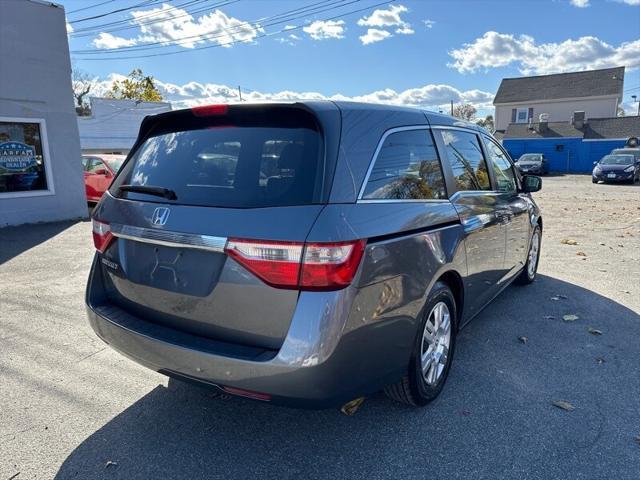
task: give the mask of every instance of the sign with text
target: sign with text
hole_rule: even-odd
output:
[[[0,169],[11,171],[24,171],[31,167],[36,165],[35,148],[36,147],[19,142],[12,141],[8,142],[0,143]]]

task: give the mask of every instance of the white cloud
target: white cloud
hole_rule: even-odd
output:
[[[631,6],[640,6],[640,0],[616,0],[619,2],[624,3]]]
[[[67,22],[66,23],[66,30],[67,34],[72,33],[73,33],[74,29],[73,29],[72,25]]]
[[[433,28],[433,26],[437,23],[433,20],[427,19],[426,18],[423,22],[426,28],[429,29]]]
[[[579,8],[585,8],[590,6],[590,0],[570,0],[571,5],[572,5]]]
[[[135,45],[137,43],[135,39],[126,39],[121,37],[117,37],[112,34],[103,32],[98,35],[92,42],[95,47],[101,49],[105,49],[116,48]]]
[[[393,35],[389,31],[384,30],[369,28],[367,31],[367,33],[359,37],[363,45],[365,45],[381,41]]]
[[[390,27],[400,27],[398,28],[410,27],[410,24],[401,19],[401,14],[409,11],[404,5],[393,5],[386,9],[376,9],[369,17],[365,16],[359,19],[357,23],[360,26],[379,28]]]
[[[318,20],[313,22],[309,25],[303,27],[303,31],[308,34],[311,38],[315,40],[336,39],[340,39],[344,38],[345,27],[344,26],[345,22],[342,20],[337,21],[333,20],[322,21]]]
[[[558,43],[537,43],[533,37],[526,35],[517,36],[490,31],[472,42],[448,53],[455,60],[447,65],[462,73],[475,72],[515,64],[523,74],[543,74],[614,67],[624,65],[629,69],[640,68],[640,39],[614,46],[592,36],[581,37],[576,40],[571,39]]]
[[[281,37],[276,38],[276,39],[279,43],[291,45],[296,45],[296,41],[297,42],[303,39],[299,36],[295,34],[291,33],[291,34]]]
[[[325,99],[358,101],[409,106],[417,106],[437,111],[441,109],[448,113],[451,99],[456,103],[472,103],[481,111],[491,112],[492,107],[493,93],[476,90],[463,91],[449,85],[441,84],[430,84],[401,91],[388,88],[360,95],[349,96],[338,93],[330,95],[309,91],[292,91],[288,90],[277,92],[243,91],[243,100],[250,102],[307,100],[320,100]],[[186,108],[204,104],[227,103],[239,102],[237,87],[211,83],[189,82],[181,85],[163,81],[156,79],[156,84],[166,100],[171,102],[174,108]],[[121,80],[125,76],[118,74],[111,74],[105,79],[97,82],[92,95],[97,96],[103,95],[108,91],[113,80]]]
[[[368,28],[367,33],[359,37],[363,45],[378,42],[393,36],[390,30],[394,30],[395,34],[408,35],[415,33],[410,24],[401,18],[401,14],[409,11],[404,5],[393,5],[386,9],[376,9],[371,15],[360,18],[357,23],[361,27],[374,27]]]
[[[200,44],[211,43],[227,47],[236,42],[253,42],[258,35],[264,31],[261,27],[229,16],[217,9],[211,13],[195,18],[185,10],[163,3],[161,7],[148,10],[140,10],[130,12],[133,24],[139,26],[140,32],[136,38],[126,39],[119,37],[115,37],[107,33],[101,33],[93,43],[98,48],[114,48],[114,46],[127,46],[149,42],[160,42],[165,45],[176,44],[188,49]],[[153,22],[149,21],[149,16],[153,16]]]

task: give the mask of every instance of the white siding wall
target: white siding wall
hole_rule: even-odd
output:
[[[80,155],[80,146],[70,76],[71,70],[64,9],[42,2],[0,0],[0,117],[8,117],[44,120],[48,139],[49,158],[44,159],[49,162],[54,192],[32,197],[32,192],[20,192],[30,196],[12,196],[0,194],[0,226],[15,224],[83,218],[88,216]]]
[[[88,117],[77,117],[81,146],[83,153],[97,153],[118,152],[127,153],[136,140],[141,123],[145,116],[161,113],[171,110],[171,104],[163,102],[143,102],[137,103],[132,100],[121,100],[101,98],[91,98],[92,115]]]
[[[511,121],[513,108],[528,108],[533,107],[533,121],[537,122],[541,113],[549,113],[549,121],[570,121],[573,112],[578,111],[585,111],[587,119],[592,118],[604,118],[617,116],[617,109],[618,101],[616,96],[598,98],[561,100],[550,102],[531,102],[519,104],[496,104],[495,119],[497,130],[505,130]]]

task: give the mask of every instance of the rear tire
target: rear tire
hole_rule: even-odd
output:
[[[526,285],[531,283],[535,280],[540,256],[541,240],[541,230],[539,225],[536,225],[532,234],[529,251],[525,265],[522,271],[517,278],[516,282],[522,285]]]
[[[598,180],[592,178],[592,182],[593,184],[597,184],[598,182]]]
[[[440,393],[446,381],[454,354],[457,328],[457,310],[454,297],[448,286],[442,282],[437,282],[428,296],[423,313],[423,317],[417,332],[413,350],[407,372],[399,382],[385,387],[384,391],[389,398],[407,405],[418,407],[425,406],[436,398]],[[426,365],[430,366],[425,370]]]

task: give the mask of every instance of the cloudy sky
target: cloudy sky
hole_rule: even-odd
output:
[[[631,95],[640,95],[640,0],[422,0],[298,0],[56,0],[66,7],[71,54],[76,67],[100,79],[102,86],[137,67],[156,78],[166,97],[179,107],[238,100],[238,85],[245,100],[308,98],[344,98],[446,109],[450,101],[474,103],[482,114],[491,113],[491,100],[502,78],[563,72],[626,65],[625,107],[632,112]]]

